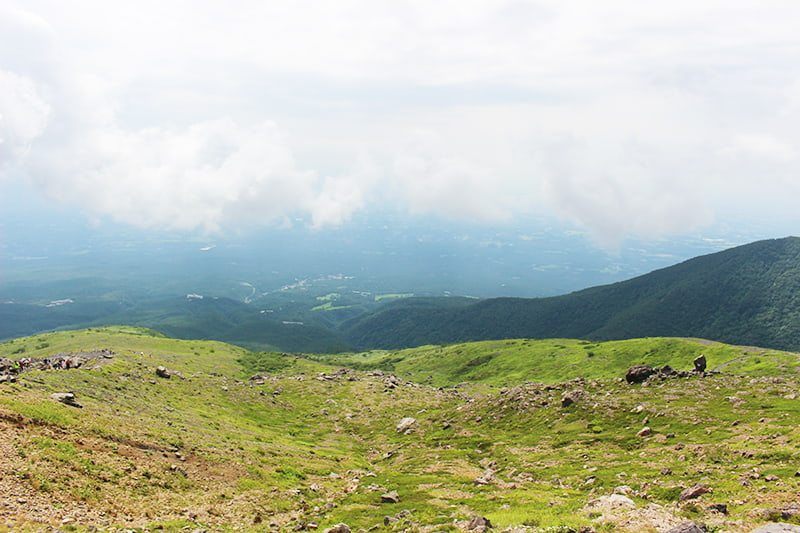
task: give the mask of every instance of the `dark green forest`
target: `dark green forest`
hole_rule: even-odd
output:
[[[535,299],[507,298],[485,299],[457,309],[444,304],[438,307],[428,299],[422,306],[412,299],[394,302],[371,314],[347,323],[343,334],[348,341],[360,348],[396,348],[465,341],[510,338],[579,338],[595,340],[613,340],[654,336],[680,336],[706,338],[722,342],[794,350],[800,349],[800,238],[761,241],[700,257],[623,282],[588,289],[561,296]]]
[[[175,338],[220,340],[255,350],[294,352],[334,353],[351,350],[388,349],[491,339],[562,337],[603,341],[658,336],[698,337],[728,343],[800,351],[800,237],[757,242],[699,257],[622,282],[594,287],[560,296],[544,298],[409,297],[405,295],[377,295],[343,288],[341,280],[262,295],[255,303],[222,297],[156,296],[128,291],[122,298],[109,282],[90,278],[70,281],[70,294],[78,292],[84,298],[66,305],[48,306],[44,294],[55,292],[47,283],[35,289],[42,294],[40,303],[11,303],[24,295],[7,288],[0,304],[0,340],[47,331],[113,324],[127,324],[151,328]]]

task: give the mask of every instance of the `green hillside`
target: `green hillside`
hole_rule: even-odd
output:
[[[567,339],[517,339],[427,346],[396,351],[375,350],[367,352],[334,356],[315,356],[317,360],[355,368],[391,371],[418,381],[438,386],[452,386],[462,382],[474,382],[511,386],[528,381],[555,383],[567,381],[578,377],[590,379],[611,379],[622,376],[631,365],[644,364],[657,367],[669,365],[676,369],[693,369],[692,361],[701,354],[707,358],[709,371],[721,366],[727,372],[755,375],[800,374],[800,367],[795,353],[751,347],[740,347],[698,339],[660,338],[647,338],[618,341],[595,342]]]
[[[418,307],[412,299],[396,302],[346,324],[345,338],[357,347],[392,349],[434,344],[505,338],[580,338],[598,341],[658,336],[700,337],[734,344],[764,346],[777,349],[800,350],[800,238],[761,241],[697,258],[623,282],[589,289],[557,297],[536,299],[502,298],[483,300],[458,309],[430,306]]]
[[[0,358],[84,357],[80,369],[27,371],[0,386],[0,531],[120,531],[284,531],[323,530],[343,521],[354,530],[409,531],[464,531],[475,514],[489,519],[497,532],[512,527],[531,532],[621,531],[656,532],[687,519],[708,524],[709,531],[748,532],[776,516],[787,522],[799,488],[800,409],[797,355],[679,339],[647,339],[618,343],[588,344],[577,340],[503,341],[327,357],[363,370],[332,366],[306,358],[249,350],[217,342],[172,339],[143,328],[116,326],[38,335],[0,344]],[[630,361],[686,368],[700,350],[713,366],[728,364],[724,373],[631,385],[619,378]],[[55,401],[50,394],[73,392],[80,408]],[[698,484],[711,491],[682,501],[681,492]],[[724,503],[728,515],[708,507]],[[403,418],[413,418],[407,428],[397,429]],[[169,377],[158,377],[157,367],[164,366]]]

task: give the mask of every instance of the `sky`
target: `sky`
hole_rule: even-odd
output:
[[[533,215],[550,217],[585,232],[598,247],[613,248],[628,239],[664,239],[712,229],[718,224],[766,224],[775,237],[797,234],[800,163],[800,3],[793,0],[612,1],[401,1],[361,0],[183,1],[0,0],[0,194],[8,206],[47,206],[140,228],[220,235],[250,227],[280,228],[301,223],[310,231],[336,228],[368,213],[390,212],[454,222],[497,224]]]

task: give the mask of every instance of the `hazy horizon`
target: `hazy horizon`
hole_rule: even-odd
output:
[[[377,277],[418,276],[426,290],[482,295],[549,295],[625,278],[729,246],[798,233],[795,200],[799,195],[800,41],[800,6],[791,2],[676,2],[665,4],[527,1],[423,2],[242,2],[233,7],[187,2],[120,4],[91,1],[69,3],[8,0],[0,3],[0,255],[7,281],[44,272],[32,257],[49,256],[48,276],[60,267],[88,268],[73,258],[93,240],[109,266],[95,271],[111,277],[135,264],[112,252],[114,242],[143,244],[169,238],[227,249],[225,262],[262,261],[268,251],[241,255],[230,249],[245,241],[282,257],[276,269],[287,277],[328,272],[352,275],[360,267]],[[389,253],[393,241],[403,261],[375,261],[374,252]],[[221,276],[237,280],[239,270],[215,264]],[[395,233],[384,243],[383,225]],[[186,269],[199,264],[178,257]]]

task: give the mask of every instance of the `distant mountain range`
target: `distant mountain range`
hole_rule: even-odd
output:
[[[78,279],[59,285],[42,284],[28,289],[28,304],[19,288],[16,293],[7,290],[0,308],[0,340],[52,330],[115,324],[141,325],[178,338],[221,340],[256,350],[323,353],[373,349],[391,349],[467,341],[518,338],[561,338],[612,340],[660,336],[699,337],[728,343],[800,351],[800,237],[757,242],[699,257],[622,282],[599,286],[560,296],[543,298],[491,298],[378,296],[357,290],[340,279],[268,294],[249,304],[229,298],[192,295],[130,296],[106,280]],[[53,298],[76,294],[74,302],[68,298],[47,303],[50,293]]]
[[[597,340],[610,340],[654,336],[678,336],[706,338],[728,343],[792,350],[800,350],[800,237],[761,241],[696,258],[619,283],[591,288],[557,297],[527,299],[515,298],[494,298],[453,306],[451,302],[413,298],[392,302],[375,311],[347,322],[342,327],[344,338],[356,347],[392,349],[406,347],[477,340],[517,338],[577,338]]]

